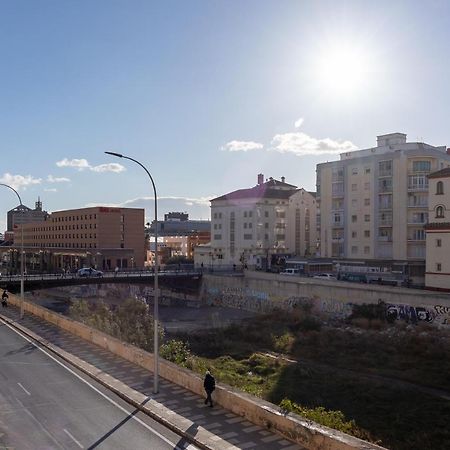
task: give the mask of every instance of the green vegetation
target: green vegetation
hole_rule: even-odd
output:
[[[359,437],[366,440],[370,439],[370,436],[363,430],[357,427],[354,420],[346,421],[344,414],[340,411],[327,411],[324,407],[308,408],[298,404],[286,398],[280,402],[280,406],[284,411],[296,413],[306,419],[311,420],[322,425]]]

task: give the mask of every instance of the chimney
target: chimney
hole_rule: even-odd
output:
[[[285,183],[285,178],[283,175],[281,178],[281,182],[284,183]]]
[[[257,184],[259,185],[264,183],[264,175],[260,173],[259,175],[258,173],[257,180]]]

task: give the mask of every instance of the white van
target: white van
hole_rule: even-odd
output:
[[[299,269],[293,268],[288,268],[284,270],[286,271],[280,272],[280,275],[289,275],[293,276],[295,275],[299,275],[300,273]]]

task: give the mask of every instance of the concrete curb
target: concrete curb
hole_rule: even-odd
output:
[[[222,439],[200,426],[196,427],[197,433],[193,435],[187,431],[192,426],[193,422],[175,413],[156,401],[131,388],[125,384],[99,369],[44,339],[27,328],[13,320],[0,314],[0,319],[52,352],[76,368],[119,396],[124,400],[132,405],[175,433],[203,450],[207,450],[230,449],[230,443]],[[214,447],[207,443],[208,440],[214,436]]]

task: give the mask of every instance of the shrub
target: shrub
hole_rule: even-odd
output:
[[[320,424],[363,439],[368,439],[368,433],[357,426],[354,420],[347,421],[344,415],[341,411],[331,411],[327,410],[323,407],[310,408],[304,407],[286,398],[281,401],[279,406],[285,411],[295,413],[305,418]]]
[[[185,367],[187,366],[187,362],[191,355],[189,345],[187,342],[172,339],[167,342],[160,347],[160,355],[165,359],[172,362]]]

